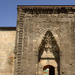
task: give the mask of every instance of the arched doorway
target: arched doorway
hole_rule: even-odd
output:
[[[50,32],[52,31],[47,31],[44,36],[43,39],[42,39],[38,49],[39,49],[38,62],[39,62],[38,67],[38,75],[59,75],[60,64],[59,59],[60,61],[59,50],[60,52],[59,47],[52,33]],[[44,73],[44,68],[45,70],[45,71],[49,72],[47,73],[49,74],[44,74],[43,71]],[[46,70],[47,67],[48,69],[47,70]],[[46,71],[48,70],[49,69],[49,70],[50,71]],[[52,66],[51,67],[51,65],[52,65]]]
[[[43,67],[43,75],[55,75],[55,68],[54,67],[50,65],[47,65]]]

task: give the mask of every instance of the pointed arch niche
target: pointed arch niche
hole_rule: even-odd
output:
[[[39,62],[38,67],[38,75],[43,75],[43,67],[47,65],[52,65],[55,69],[55,74],[53,75],[59,75],[60,68],[59,70],[60,66],[60,62],[58,61],[60,61],[59,50],[60,52],[59,47],[53,35],[49,29],[45,34],[39,46],[39,50],[38,61]]]

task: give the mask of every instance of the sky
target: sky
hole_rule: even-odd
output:
[[[0,27],[16,27],[17,23],[17,5],[75,5],[75,0],[0,0]]]

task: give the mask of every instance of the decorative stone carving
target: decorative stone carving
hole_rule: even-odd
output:
[[[39,50],[45,50],[47,53],[48,49],[51,53],[52,51],[53,50],[55,49],[52,47],[56,47],[52,45],[54,44],[53,43],[54,39],[52,37],[52,33],[50,31],[46,31],[48,32],[45,34],[45,36],[42,41],[40,45]]]
[[[49,33],[44,37],[45,39],[45,49],[46,53],[48,50],[52,51],[52,44],[51,35],[50,37]]]

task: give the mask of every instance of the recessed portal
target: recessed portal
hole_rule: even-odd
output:
[[[55,75],[55,68],[54,67],[50,65],[46,65],[45,67],[44,65],[43,71],[43,75]]]

